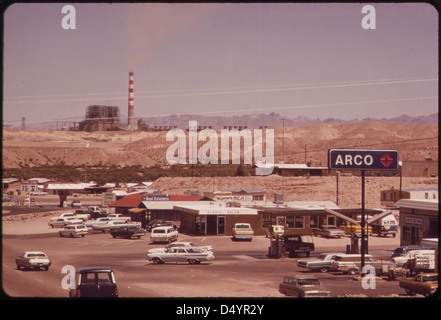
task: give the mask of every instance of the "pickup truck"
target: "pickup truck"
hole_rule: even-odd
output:
[[[115,238],[120,237],[129,239],[133,237],[140,239],[143,235],[144,237],[145,233],[144,229],[137,227],[120,227],[122,228],[111,229],[110,233],[114,239]]]
[[[353,233],[360,237],[361,235],[361,226],[352,224],[350,222],[346,222],[346,223],[340,226],[339,228],[345,232],[345,234],[350,235]],[[371,226],[367,226],[365,229],[365,230],[368,234],[372,234],[372,228]]]
[[[29,251],[27,252],[23,252],[16,260],[16,265],[19,270],[23,267],[25,269],[34,268],[38,269],[42,267],[46,272],[49,268],[52,262],[44,252],[38,251]]]
[[[254,232],[249,223],[237,223],[232,227],[232,232],[233,240],[242,239],[252,241],[254,233]]]
[[[314,251],[315,249],[314,243],[310,242],[306,242],[303,235],[283,235],[282,238],[284,249],[290,256],[292,255],[296,255],[299,253],[303,253],[307,255],[305,256],[309,256],[311,251]]]
[[[59,216],[57,217],[53,217],[49,220],[54,221],[55,221],[59,219],[60,218],[72,218],[80,219],[84,221],[85,221],[90,219],[90,215],[88,214],[72,212],[68,212],[70,213],[63,213]]]
[[[421,294],[427,297],[434,293],[438,287],[438,273],[426,273],[424,274],[417,274],[414,278],[406,279],[401,279],[399,282],[399,287],[404,288],[407,294],[414,294],[416,293]]]

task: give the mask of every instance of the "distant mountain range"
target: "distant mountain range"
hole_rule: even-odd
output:
[[[210,126],[214,129],[221,129],[227,126],[247,127],[252,129],[267,126],[302,126],[316,124],[344,124],[371,121],[393,124],[425,124],[438,125],[438,113],[425,116],[415,116],[415,117],[404,115],[392,118],[371,118],[344,120],[332,118],[321,119],[317,118],[316,119],[300,116],[293,118],[289,118],[276,113],[272,112],[268,114],[251,114],[239,116],[233,116],[229,117],[221,116],[180,115],[173,115],[162,117],[155,117],[143,118],[143,120],[151,129],[155,126],[176,126],[179,128],[187,128],[190,121],[197,121],[199,126]]]
[[[212,127],[214,129],[222,129],[229,126],[236,127],[247,127],[251,129],[263,127],[280,126],[303,126],[317,124],[346,124],[371,121],[372,122],[379,122],[391,124],[425,124],[436,125],[439,123],[438,118],[438,113],[422,116],[413,116],[403,115],[392,118],[370,118],[345,120],[333,118],[327,118],[323,119],[300,116],[293,118],[286,117],[274,112],[267,114],[250,114],[238,116],[207,116],[187,114],[163,116],[161,117],[143,117],[142,119],[149,128],[162,127],[175,127],[183,129],[187,129],[190,121],[197,121],[198,126]],[[70,121],[54,121],[29,124],[25,128],[32,130],[57,130],[63,128],[63,123],[81,122],[84,118],[70,119]],[[126,123],[125,117],[122,115],[120,120],[122,124]],[[135,118],[135,123],[140,119]],[[17,127],[14,129],[21,129]]]

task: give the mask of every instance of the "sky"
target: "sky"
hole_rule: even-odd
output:
[[[438,112],[438,16],[436,8],[426,3],[372,3],[374,10],[361,12],[366,3],[225,3],[149,4],[107,3],[85,4],[72,2],[75,14],[62,10],[66,3],[14,3],[4,11],[3,58],[3,123],[18,126],[24,116],[27,123],[53,122],[61,119],[84,118],[87,106],[101,104],[120,107],[121,116],[127,116],[129,71],[134,71],[135,117],[144,117],[187,114],[227,116],[274,112],[293,118],[300,116],[324,119],[331,117],[347,120],[371,117],[390,118],[406,114],[410,116],[427,115]],[[76,29],[63,29],[62,21],[66,21],[68,14]],[[362,19],[372,27],[375,22],[375,29],[363,29]]]

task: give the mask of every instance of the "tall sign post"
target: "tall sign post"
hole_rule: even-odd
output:
[[[328,165],[329,169],[340,170],[360,170],[362,179],[362,189],[361,228],[361,269],[363,269],[365,262],[365,255],[367,252],[368,239],[366,229],[365,204],[365,172],[368,170],[372,171],[397,170],[398,168],[398,151],[394,150],[365,150],[343,149],[332,149],[328,151]]]

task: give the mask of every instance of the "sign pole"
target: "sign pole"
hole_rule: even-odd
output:
[[[366,232],[365,227],[366,223],[365,216],[365,170],[361,170],[362,182],[362,198],[361,219],[361,273],[363,269],[365,264],[365,260],[366,246],[367,244],[365,240],[366,240]]]

